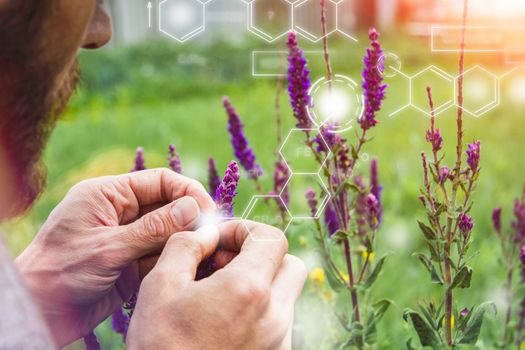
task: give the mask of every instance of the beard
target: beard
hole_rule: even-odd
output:
[[[0,146],[4,152],[9,166],[6,173],[10,175],[17,198],[11,198],[7,215],[12,216],[23,212],[29,208],[44,188],[46,172],[41,159],[45,145],[59,117],[73,93],[79,80],[78,65],[76,60],[61,64],[45,58],[48,44],[40,34],[45,24],[45,19],[54,14],[49,2],[38,0],[19,0],[10,2],[0,11]]]
[[[11,201],[10,215],[19,214],[27,210],[38,197],[45,186],[46,170],[42,160],[43,151],[51,133],[71,97],[74,93],[79,80],[78,62],[74,61],[63,75],[62,82],[57,86],[55,74],[51,74],[41,67],[35,67],[36,71],[31,69],[18,76],[18,84],[10,85],[17,87],[9,93],[11,97],[5,105],[6,108],[0,109],[0,141],[5,151],[16,188],[17,198]]]

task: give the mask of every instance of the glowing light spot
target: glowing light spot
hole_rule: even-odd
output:
[[[197,15],[195,12],[195,8],[191,6],[186,2],[178,2],[173,4],[170,8],[169,13],[169,18],[170,22],[174,27],[179,28],[186,28],[191,26],[197,21]]]
[[[509,94],[509,95],[511,102],[519,106],[524,106],[525,104],[525,77],[520,77],[512,80],[510,85]]]
[[[319,96],[318,104],[322,115],[328,117],[328,120],[332,122],[341,122],[345,121],[345,119],[350,109],[351,105],[350,106],[351,101],[343,91],[336,89],[331,90],[333,91],[324,91],[321,96]]]

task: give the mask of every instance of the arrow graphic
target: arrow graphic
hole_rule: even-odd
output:
[[[151,1],[149,1],[147,6],[148,10],[148,24],[150,29],[152,25],[151,21],[152,23],[151,17],[152,5]]]

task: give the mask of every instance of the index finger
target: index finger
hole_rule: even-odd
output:
[[[204,187],[197,181],[184,176],[168,169],[154,169],[135,172],[119,176],[120,180],[127,184],[136,197],[138,203],[140,207],[151,205],[158,203],[167,203],[186,196],[194,198],[197,202],[202,212],[211,212],[215,210],[215,205],[212,199]]]
[[[245,220],[241,221],[229,221],[219,225],[220,239],[219,245],[223,249],[230,251],[239,253],[229,264],[224,267],[224,271],[231,270],[238,271],[240,268],[244,272],[252,273],[262,277],[268,284],[272,281],[279,269],[288,250],[288,242],[282,231],[274,227],[267,225]]]

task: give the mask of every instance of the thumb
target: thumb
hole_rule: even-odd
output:
[[[185,232],[174,235],[169,239],[154,269],[159,269],[169,276],[173,276],[172,282],[178,287],[183,287],[195,280],[197,269],[200,263],[212,254],[217,247],[219,240],[219,231],[217,227],[210,225],[199,228],[196,232]]]
[[[124,249],[127,253],[125,258],[130,262],[136,260],[154,251],[161,250],[171,235],[175,233],[192,229],[197,223],[200,213],[200,209],[196,200],[191,197],[183,197],[175,201],[154,211],[148,213],[132,223],[118,228],[119,240],[125,245]]]

